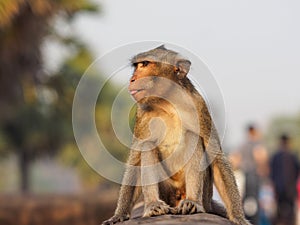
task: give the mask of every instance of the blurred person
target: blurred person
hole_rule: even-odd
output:
[[[275,221],[277,225],[295,225],[296,219],[295,207],[295,203],[297,198],[297,182],[299,171],[299,162],[296,156],[291,152],[290,143],[290,139],[288,135],[284,134],[280,138],[280,142],[279,147],[277,151],[272,158],[271,163],[271,177],[275,189],[277,206],[277,213]]]
[[[299,225],[300,225],[300,177],[298,174],[297,187],[297,212],[296,221],[297,219],[296,224]]]
[[[269,156],[269,155],[265,147],[261,144],[262,145],[257,145],[254,149],[253,153],[256,164],[256,171],[258,178],[259,191],[258,195],[259,211],[259,225],[270,225],[272,220],[274,219],[274,216],[276,212],[276,208],[275,195],[273,185],[271,180],[269,176],[270,175]]]
[[[257,162],[264,166],[257,166],[265,169],[260,171],[259,177],[261,177],[260,182],[258,201],[259,209],[259,215],[257,219],[257,224],[262,225],[271,225],[271,219],[273,218],[275,209],[274,194],[273,188],[269,178],[267,178],[269,169],[266,165],[268,161],[267,159],[266,152],[262,152],[262,158]],[[234,152],[229,155],[229,160],[232,166],[233,171],[236,178],[238,188],[240,192],[241,196],[245,196],[245,186],[246,178],[245,174],[241,169],[241,165],[242,161],[241,154]]]
[[[241,169],[241,155],[234,152],[235,153],[231,153],[228,157],[230,163],[232,167],[237,184],[238,188],[239,191],[241,196],[244,196],[245,188],[245,175]]]
[[[267,219],[264,212],[261,213],[262,208],[261,208],[259,203],[260,189],[261,185],[265,179],[268,175],[269,171],[268,162],[268,155],[266,149],[265,149],[261,140],[261,136],[259,132],[255,126],[252,124],[247,127],[247,138],[245,142],[238,150],[236,154],[240,154],[240,168],[243,172],[245,177],[244,191],[243,196],[243,201],[246,217],[251,223],[255,225],[262,224],[267,224],[269,223],[259,221],[267,221]],[[261,215],[264,218],[260,218]]]

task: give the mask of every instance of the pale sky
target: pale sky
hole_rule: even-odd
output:
[[[114,48],[133,42],[147,40],[155,40],[172,43],[190,50],[201,58],[209,67],[223,92],[226,108],[227,127],[226,134],[226,142],[232,148],[240,144],[244,137],[244,129],[248,122],[255,122],[264,129],[272,116],[284,114],[293,114],[300,111],[300,12],[300,2],[296,0],[265,0],[261,1],[255,0],[248,1],[240,0],[189,0],[185,1],[173,0],[108,0],[98,1],[102,8],[102,13],[98,16],[85,15],[77,18],[73,26],[80,37],[88,43],[96,56],[100,56]]]

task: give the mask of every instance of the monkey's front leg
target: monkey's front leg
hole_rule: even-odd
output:
[[[185,173],[186,195],[186,199],[181,200],[177,208],[177,213],[182,214],[191,214],[205,212],[203,205],[203,193],[204,175],[205,171],[201,171],[201,162],[206,160],[201,157],[205,157],[203,153],[203,149],[201,141],[196,135],[192,133],[188,133],[187,138],[188,143],[187,147],[189,147],[189,144],[198,142],[196,149],[187,149],[186,157],[190,158],[187,163],[185,167]]]
[[[109,219],[103,222],[102,225],[111,225],[116,223],[121,222],[128,220],[129,220],[130,217],[131,203],[129,203],[130,199],[132,196],[131,192],[132,193],[133,193],[135,189],[135,187],[124,185],[121,187],[120,194],[118,202],[118,205],[114,215]]]
[[[103,222],[102,225],[110,225],[128,220],[129,220],[130,216],[131,210],[138,197],[140,193],[140,187],[136,187],[128,185],[122,185],[121,188],[118,201],[118,205],[115,211],[115,214],[109,219]]]
[[[146,151],[142,152],[141,157],[141,162],[142,166],[141,170],[142,190],[144,197],[144,202],[145,206],[144,213],[143,217],[148,217],[162,215],[169,213],[171,209],[169,205],[167,205],[164,201],[160,200],[159,195],[159,188],[158,186],[159,180],[164,174],[163,168],[161,167],[156,149],[152,149],[154,150]]]

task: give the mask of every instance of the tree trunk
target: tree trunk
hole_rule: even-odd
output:
[[[29,189],[29,173],[30,163],[30,159],[28,155],[26,150],[24,149],[22,150],[21,150],[18,157],[19,157],[18,161],[19,167],[20,185],[20,189],[22,192],[23,193],[28,193]]]

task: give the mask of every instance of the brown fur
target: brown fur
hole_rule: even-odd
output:
[[[142,166],[138,173],[129,168],[125,171],[124,182],[132,181],[141,186],[122,185],[117,208],[114,216],[102,224],[113,224],[128,219],[133,205],[142,192],[145,205],[144,216],[162,215],[167,213],[190,214],[200,212],[208,212],[226,216],[234,223],[244,225],[249,224],[244,217],[241,200],[231,168],[222,151],[218,135],[204,100],[186,76],[191,63],[175,52],[168,50],[161,46],[161,47],[139,54],[132,59],[135,70],[130,82],[129,89],[138,104],[134,133],[133,146],[138,149],[132,149],[128,161],[129,165]],[[224,208],[212,200],[213,180],[226,206],[227,214]],[[160,182],[148,184],[151,179],[166,174],[169,178]],[[158,165],[157,171],[147,170],[150,165]],[[196,114],[193,116],[191,104],[195,106]],[[164,78],[174,83],[165,82],[159,78]],[[196,151],[190,150],[195,142]],[[183,160],[188,157],[187,163],[183,165]],[[173,84],[177,84],[180,88],[175,88]]]

